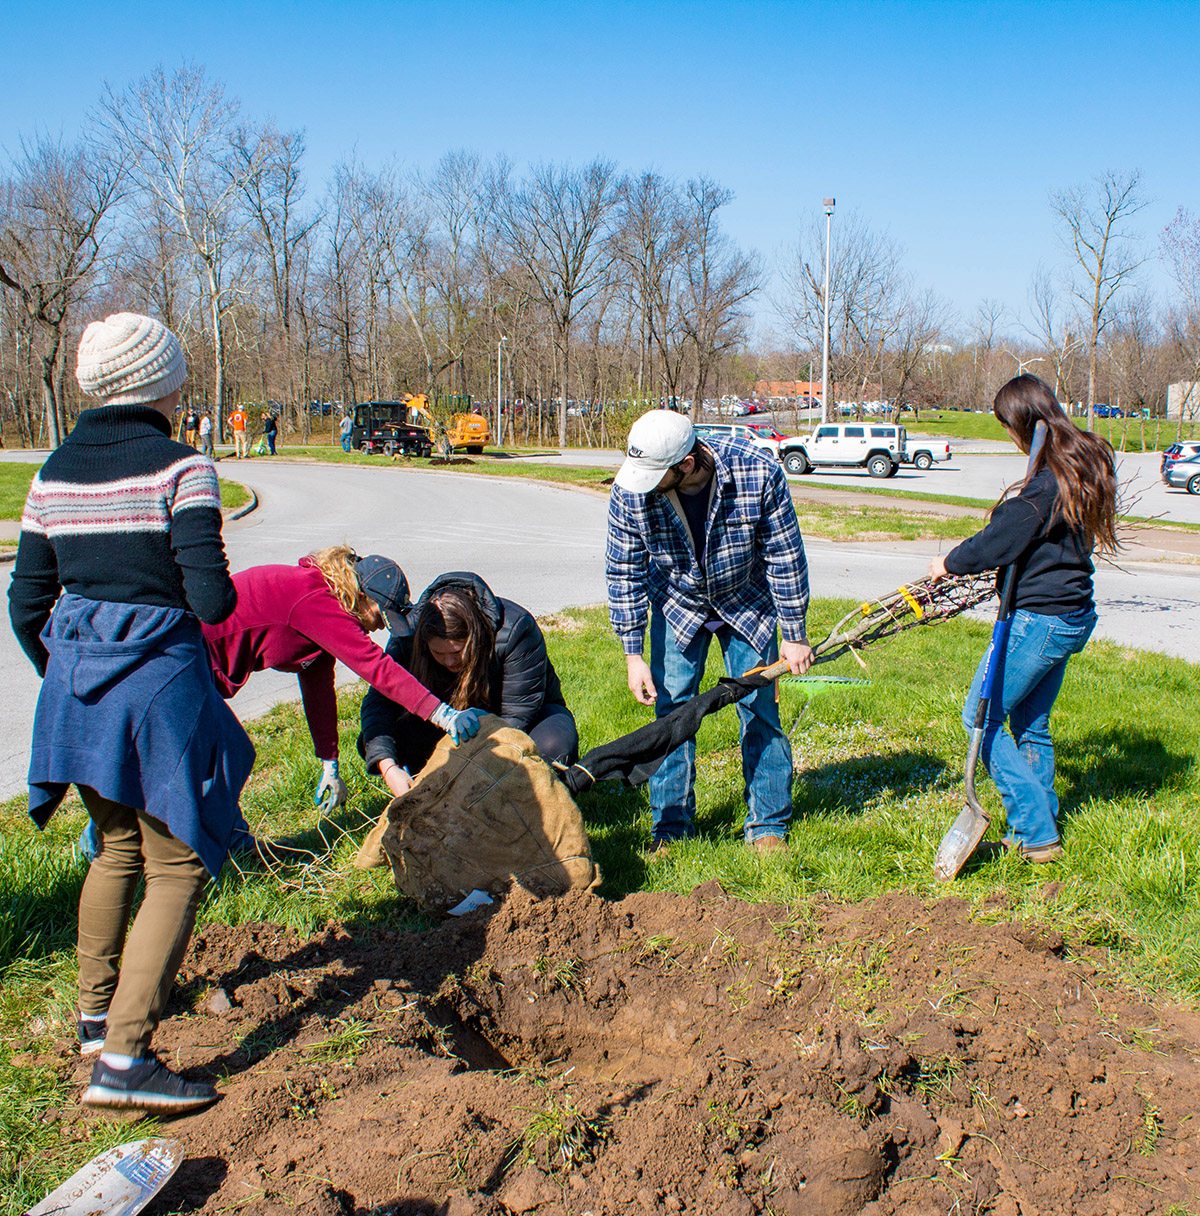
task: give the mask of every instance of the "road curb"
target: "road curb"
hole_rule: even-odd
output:
[[[246,516],[258,508],[259,504],[259,499],[257,493],[249,486],[242,483],[237,484],[243,484],[243,488],[250,494],[250,502],[227,516],[229,520],[238,520]]]

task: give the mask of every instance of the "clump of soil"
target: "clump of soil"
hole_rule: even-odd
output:
[[[1109,983],[1055,933],[1008,922],[952,898],[929,904],[904,895],[806,910],[741,903],[712,883],[687,897],[640,893],[612,903],[582,893],[539,903],[524,893],[423,934],[332,925],[311,941],[271,925],[207,926],[196,936],[173,1007],[156,1040],[176,1065],[221,1078],[225,1098],[210,1110],[167,1127],[187,1144],[189,1158],[151,1212],[318,1213],[322,1216],[569,1216],[692,1211],[710,1216],[827,1216],[954,1213],[1116,1215],[1187,1210],[1200,1186],[1200,1156],[1192,1117],[1200,1101],[1200,1025],[1193,1014],[1156,1008]]]

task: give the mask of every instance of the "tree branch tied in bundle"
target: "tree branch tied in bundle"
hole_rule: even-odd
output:
[[[995,595],[995,571],[970,575],[947,575],[937,580],[926,578],[907,584],[872,602],[864,603],[841,618],[826,637],[814,647],[815,663],[829,662],[849,652],[862,664],[858,651],[912,628],[940,623],[987,602]]]

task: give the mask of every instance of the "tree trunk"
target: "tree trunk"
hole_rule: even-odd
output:
[[[567,443],[567,408],[569,373],[569,331],[564,329],[562,335],[562,370],[561,391],[558,422],[558,429],[559,435],[558,442],[560,447],[565,447]]]
[[[208,264],[207,269],[210,293],[212,327],[213,331],[214,381],[213,438],[215,443],[224,441],[224,351],[219,289],[212,266]]]
[[[54,385],[55,368],[54,354],[42,356],[42,386],[45,421],[50,449],[56,449],[61,443],[63,438]]]

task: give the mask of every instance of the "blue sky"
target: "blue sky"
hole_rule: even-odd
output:
[[[1141,168],[1152,205],[1138,220],[1150,253],[1178,205],[1200,209],[1200,97],[1194,56],[1200,41],[1200,4],[1152,0],[1078,3],[852,2],[532,2],[263,0],[241,4],[162,0],[152,5],[8,0],[4,7],[6,70],[0,77],[0,146],[10,150],[37,128],[73,134],[106,80],[119,87],[154,67],[195,59],[242,100],[245,110],[306,131],[314,188],[338,159],[353,150],[369,165],[394,157],[413,167],[430,167],[447,151],[461,146],[516,161],[613,159],[628,170],[652,167],[679,177],[704,173],[736,192],[725,222],[736,237],[772,260],[829,193],[903,245],[909,270],[966,315],[986,296],[1021,311],[1035,266],[1062,261],[1046,194],[1110,169]],[[1153,264],[1145,271],[1146,286],[1165,293],[1162,272]]]

